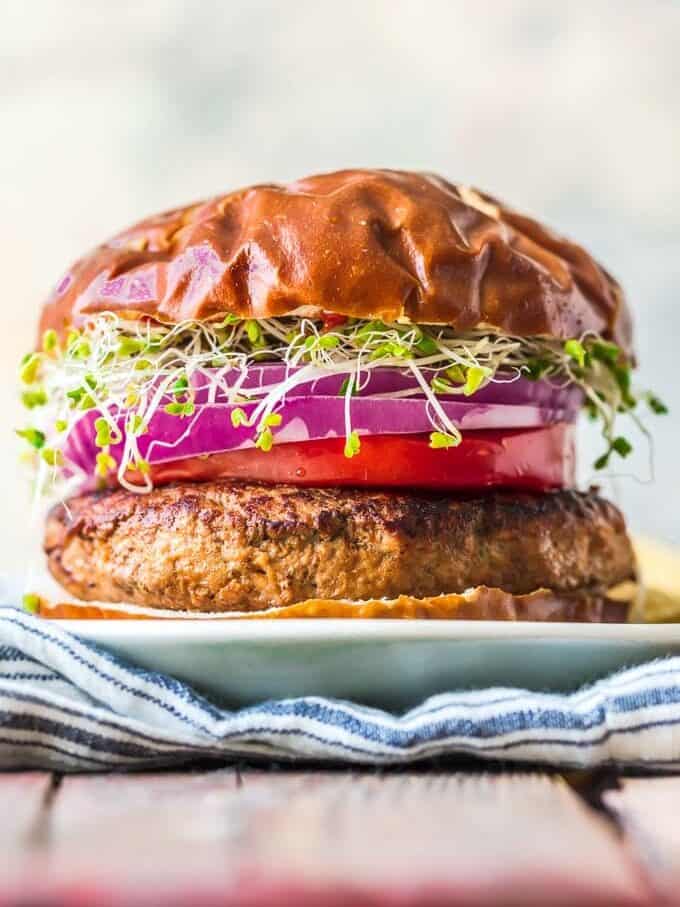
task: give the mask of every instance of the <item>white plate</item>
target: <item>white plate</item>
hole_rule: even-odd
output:
[[[680,651],[680,624],[647,625],[530,623],[400,620],[264,620],[256,621],[183,622],[177,621],[61,621],[59,625],[141,666],[178,677],[227,706],[242,706],[266,699],[308,695],[337,697],[393,709],[407,708],[423,700],[426,696],[449,690],[497,685],[561,691],[573,689],[623,667]]]

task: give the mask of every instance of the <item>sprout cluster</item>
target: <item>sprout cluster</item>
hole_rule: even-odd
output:
[[[444,449],[460,444],[461,433],[440,404],[441,394],[471,396],[490,381],[512,381],[522,375],[534,380],[549,379],[558,384],[574,383],[582,389],[589,414],[600,421],[607,449],[594,465],[604,469],[613,454],[624,457],[632,450],[629,441],[615,431],[616,415],[629,412],[639,425],[638,404],[644,399],[653,412],[666,412],[664,405],[654,396],[633,391],[629,366],[617,346],[591,334],[563,342],[480,331],[457,333],[445,326],[390,323],[329,316],[325,319],[296,318],[240,319],[230,315],[218,322],[187,321],[172,325],[149,320],[131,321],[107,312],[88,321],[80,330],[71,330],[63,341],[50,329],[43,335],[42,350],[28,354],[21,363],[22,402],[31,413],[31,424],[18,432],[33,450],[41,488],[57,479],[66,464],[62,445],[75,424],[87,411],[96,411],[97,476],[103,483],[114,475],[127,489],[150,490],[149,464],[140,454],[138,443],[154,413],[160,410],[186,421],[185,438],[197,416],[192,374],[198,372],[209,381],[208,401],[224,396],[232,406],[230,415],[233,425],[252,427],[255,446],[264,453],[272,449],[281,415],[276,411],[295,387],[330,374],[345,376],[340,392],[345,402],[346,457],[360,455],[360,437],[352,428],[352,398],[363,391],[372,369],[387,366],[409,370],[415,378],[414,389],[395,392],[392,397],[423,393],[432,426],[431,447]],[[244,386],[251,365],[277,361],[288,366],[284,380],[264,387]],[[122,442],[124,451],[117,461],[110,449]],[[249,416],[239,404],[257,404]]]

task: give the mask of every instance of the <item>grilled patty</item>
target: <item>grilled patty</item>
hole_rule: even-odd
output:
[[[146,496],[119,490],[80,496],[54,508],[48,518],[45,542],[51,572],[68,591],[83,599],[203,611],[248,611],[289,604],[311,598],[354,599],[433,596],[485,585],[520,595],[544,587],[563,592],[600,590],[635,576],[634,558],[620,511],[596,495],[567,491],[538,495],[494,491],[472,498],[343,489],[312,489],[217,482],[201,484],[187,483],[157,488]]]

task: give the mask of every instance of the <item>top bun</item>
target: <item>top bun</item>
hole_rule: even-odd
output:
[[[93,250],[63,277],[43,310],[41,329],[63,330],[99,312],[114,311],[125,317],[148,315],[167,322],[215,319],[228,313],[255,318],[328,312],[363,318],[449,325],[458,330],[489,329],[522,336],[539,335],[567,339],[591,330],[615,342],[630,354],[632,324],[621,287],[584,249],[481,192],[428,174],[383,170],[349,170],[311,177],[285,185],[258,185],[146,219]]]

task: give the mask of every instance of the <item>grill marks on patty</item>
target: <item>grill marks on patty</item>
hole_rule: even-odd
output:
[[[121,489],[77,497],[68,502],[71,519],[61,504],[52,510],[47,523],[45,547],[51,572],[70,592],[83,599],[205,611],[249,611],[290,604],[310,598],[353,599],[435,596],[486,584],[519,595],[544,587],[563,592],[600,590],[635,576],[633,554],[620,511],[596,495],[566,491],[540,495],[496,491],[469,498],[344,489],[317,489],[218,482],[200,484],[186,483],[158,488],[144,497]]]

